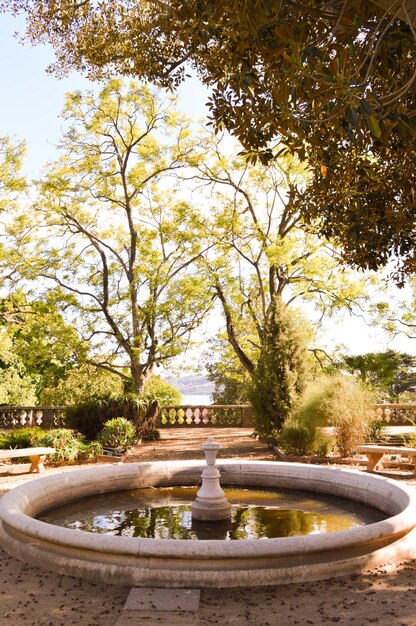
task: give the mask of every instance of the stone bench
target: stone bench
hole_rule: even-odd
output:
[[[399,446],[364,445],[357,447],[357,451],[366,455],[368,460],[367,467],[367,471],[375,471],[381,463],[382,459],[385,454],[394,454],[409,457],[414,464],[414,468],[413,472],[416,477],[416,448],[411,448]]]
[[[1,461],[9,460],[13,458],[25,457],[29,457],[31,462],[30,471],[40,473],[44,468],[43,464],[46,456],[55,452],[55,448],[51,447],[32,447],[34,448],[0,450],[0,465],[4,465]]]

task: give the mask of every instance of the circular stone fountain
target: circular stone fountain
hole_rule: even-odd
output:
[[[370,567],[416,557],[416,498],[411,488],[382,477],[362,472],[301,464],[228,460],[218,464],[223,486],[296,489],[340,496],[376,507],[388,515],[387,520],[332,533],[269,539],[255,539],[238,542],[215,540],[190,541],[169,539],[165,540],[95,534],[59,527],[34,519],[40,513],[61,504],[96,494],[148,487],[193,486],[199,483],[204,461],[180,461],[101,466],[42,478],[16,488],[4,496],[0,502],[0,543],[8,553],[31,564],[59,572],[120,585],[180,587],[222,587],[272,585],[305,580],[314,580],[342,575]]]

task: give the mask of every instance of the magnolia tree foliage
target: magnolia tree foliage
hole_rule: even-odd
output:
[[[401,256],[400,271],[413,272],[415,249],[415,148],[416,126],[414,103],[416,84],[416,13],[413,0],[330,0],[324,3],[308,0],[297,2],[265,0],[188,0],[121,0],[86,1],[64,0],[3,0],[4,9],[26,12],[28,22],[27,36],[33,42],[48,41],[54,46],[57,58],[55,69],[58,73],[75,68],[95,78],[114,73],[138,76],[172,89],[181,83],[191,66],[212,92],[209,102],[210,121],[217,129],[225,127],[240,140],[250,158],[260,157],[264,163],[276,156],[276,140],[284,140],[289,150],[307,163],[315,179],[307,201],[301,208],[302,214],[326,236],[335,237],[344,247],[345,258],[351,263],[374,269],[396,256]]]
[[[174,98],[164,100],[148,88],[133,83],[125,87],[121,80],[112,80],[98,94],[77,92],[68,95],[64,113],[68,126],[59,147],[62,156],[47,168],[39,186],[39,198],[35,207],[37,230],[23,259],[26,276],[55,288],[55,294],[88,350],[89,357],[83,361],[118,375],[133,392],[141,393],[155,366],[169,361],[188,345],[190,334],[200,323],[211,306],[203,276],[196,276],[193,265],[204,252],[196,232],[197,225],[193,210],[176,194],[173,173],[189,161],[191,149],[187,122],[176,113]]]

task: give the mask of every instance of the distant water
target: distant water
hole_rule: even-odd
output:
[[[209,405],[212,403],[211,396],[207,394],[182,394],[182,405]]]

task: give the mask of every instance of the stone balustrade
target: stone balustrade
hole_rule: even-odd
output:
[[[0,428],[8,429],[13,428],[19,428],[33,426],[39,426],[46,429],[60,427],[64,427],[64,413],[65,407],[59,406],[0,406]]]
[[[155,425],[159,428],[184,427],[254,427],[254,422],[250,405],[165,405],[161,409]],[[0,429],[19,428],[29,426],[40,426],[47,429],[64,426],[64,416],[65,406],[0,406]],[[386,425],[409,426],[412,422],[416,423],[416,403],[400,404],[384,403],[374,405],[375,414],[378,420]]]
[[[254,422],[252,416],[252,410],[250,405],[174,405],[162,407],[156,424],[158,428],[171,427],[254,427]]]
[[[413,421],[416,426],[416,403],[385,403],[381,404],[377,404],[374,406],[377,419],[385,425],[398,426],[411,426]]]

